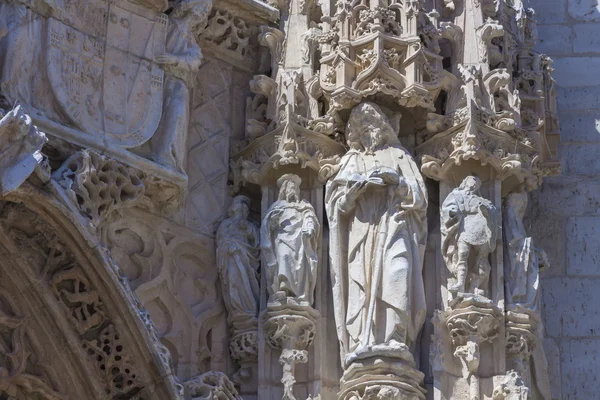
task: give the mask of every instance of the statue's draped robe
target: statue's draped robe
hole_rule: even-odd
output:
[[[503,229],[506,249],[505,253],[506,263],[505,279],[506,291],[506,303],[509,305],[517,305],[536,311],[540,311],[539,291],[539,279],[540,265],[537,248],[535,248],[531,237],[527,237],[521,216],[517,215],[517,210],[513,207],[509,206],[505,208]]]
[[[228,219],[223,222],[217,231],[217,245],[216,254],[220,275],[226,289],[223,294],[228,310],[228,319],[234,322],[234,326],[245,320],[249,322],[256,319],[258,313],[259,289],[258,273],[259,259],[259,229],[251,221],[243,220]]]
[[[518,312],[520,307],[535,311],[540,315],[541,311],[539,293],[539,280],[540,264],[538,254],[539,250],[535,248],[531,237],[527,237],[522,218],[514,207],[509,206],[504,208],[503,225],[505,252],[504,250],[505,264],[505,291],[507,308]],[[532,372],[537,388],[544,399],[551,399],[548,377],[548,368],[547,361],[542,344],[543,336],[543,327],[539,327],[539,334],[540,341],[533,351],[531,358]]]
[[[169,29],[166,40],[166,52],[178,57],[181,61],[175,66],[165,66],[164,96],[163,105],[163,115],[153,142],[160,162],[166,161],[182,173],[185,169],[184,156],[186,149],[186,141],[190,115],[190,90],[194,85],[194,80],[202,61],[202,53],[195,39],[192,34],[181,29],[176,20],[170,20]]]
[[[387,344],[392,340],[412,346],[425,319],[426,309],[422,271],[427,231],[426,211],[427,207],[426,189],[420,173],[410,154],[398,144],[378,150],[371,154],[351,150],[341,159],[341,168],[336,177],[329,181],[326,188],[326,205],[330,230],[330,255],[335,317],[343,357],[357,349],[360,344]],[[409,194],[405,198],[396,190],[389,192],[387,186],[382,187],[370,186],[359,196],[353,209],[346,210],[345,195],[358,174],[365,177],[373,170],[380,167],[386,167],[395,171],[405,179],[409,187]],[[369,343],[364,343],[363,330],[367,321],[369,300],[374,294],[375,300],[372,329]],[[377,259],[382,269],[378,283],[373,281]],[[386,232],[384,239],[379,232]]]
[[[0,2],[0,29],[5,26],[7,35],[0,40],[0,90],[6,101],[12,106],[18,103],[43,110],[46,117],[61,122],[67,123],[67,119],[60,111],[52,89],[47,79],[46,65],[45,60],[47,49],[48,22],[44,17],[25,5],[18,2]],[[44,4],[48,10],[52,9],[56,12],[60,12],[60,3],[48,0],[39,4],[40,8]]]
[[[261,239],[262,253],[267,265],[265,272],[267,276],[267,280],[271,285],[270,294],[286,289],[295,294],[298,299],[312,304],[317,277],[317,269],[318,263],[317,250],[319,234],[319,224],[313,207],[307,201],[291,202],[279,200],[272,205],[263,220]],[[315,232],[312,236],[306,233],[310,223],[315,227]]]

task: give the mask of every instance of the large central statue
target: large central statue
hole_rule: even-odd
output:
[[[419,170],[409,152],[402,147],[387,117],[376,104],[365,102],[355,107],[350,114],[346,134],[350,149],[341,161],[341,170],[326,186],[326,206],[330,229],[330,255],[336,324],[341,345],[343,362],[345,369],[355,360],[383,354],[393,357],[397,354],[406,354],[414,343],[425,319],[426,309],[422,272],[424,249],[427,232],[426,210],[427,206],[426,189]]]

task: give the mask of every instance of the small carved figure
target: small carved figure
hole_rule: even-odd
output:
[[[234,336],[245,331],[252,330],[256,331],[258,324],[257,320],[259,295],[259,281],[258,276],[260,239],[258,226],[249,219],[249,206],[250,200],[244,196],[236,196],[229,210],[229,218],[222,222],[218,229],[216,238],[217,248],[217,266],[220,276],[224,300],[228,313],[228,321]]]
[[[523,220],[528,201],[526,192],[516,192],[508,195],[505,200],[503,218],[503,226],[505,249],[504,253],[505,265],[505,281],[506,303],[510,305],[520,305],[529,309],[539,311],[539,275],[542,268],[549,266],[546,253],[535,246],[531,237],[527,237]]]
[[[443,202],[441,211],[442,223],[441,231],[442,237],[442,252],[447,266],[453,277],[449,281],[448,291],[455,293],[470,293],[485,296],[491,267],[488,258],[490,253],[495,250],[498,229],[497,216],[497,209],[491,202],[480,195],[481,180],[474,176],[468,176],[463,181],[460,186],[452,191]],[[472,254],[475,261],[470,265],[469,259]]]
[[[163,66],[166,73],[164,87],[163,116],[152,142],[156,162],[173,167],[181,172],[184,172],[184,155],[190,114],[189,107],[190,90],[193,86],[195,75],[201,65],[203,57],[201,50],[197,43],[196,38],[206,26],[209,14],[212,7],[212,0],[183,0],[176,3],[169,17],[169,26],[166,45],[168,54],[158,55],[155,61]]]
[[[241,400],[241,399],[234,385],[223,372],[209,371],[187,381],[183,384],[185,397],[186,399],[195,400]]]
[[[384,352],[392,357],[402,357],[414,343],[425,319],[426,306],[422,273],[424,247],[427,234],[427,222],[426,218],[427,200],[426,189],[419,169],[408,151],[402,147],[389,119],[377,105],[372,103],[361,103],[352,110],[347,127],[347,141],[351,150],[342,158],[340,172],[327,183],[325,200],[330,230],[330,249],[335,315],[345,368],[354,360],[367,357]]]
[[[43,156],[41,150],[47,140],[45,135],[36,128],[33,124],[30,117],[24,113],[21,106],[18,106],[5,114],[0,110],[0,161],[0,194],[4,195],[20,186],[32,173],[37,166],[43,161]]]
[[[312,305],[317,277],[318,260],[317,253],[318,242],[320,235],[320,225],[313,207],[310,203],[300,198],[300,189],[301,179],[295,174],[285,174],[277,182],[280,190],[278,200],[272,204],[263,220],[261,231],[261,245],[264,258],[266,262],[265,271],[267,275],[268,290],[272,300],[281,300],[288,296]]]

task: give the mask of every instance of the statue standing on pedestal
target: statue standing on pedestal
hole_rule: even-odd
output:
[[[217,248],[217,265],[223,290],[223,295],[228,314],[228,320],[232,333],[232,337],[247,331],[257,331],[258,324],[259,282],[258,276],[259,260],[259,244],[260,239],[258,226],[248,218],[250,200],[244,196],[236,196],[229,210],[229,218],[222,222],[218,229],[216,238]]]
[[[169,25],[166,46],[168,53],[157,56],[155,61],[163,66],[165,70],[164,97],[163,106],[164,112],[159,126],[152,140],[155,161],[161,164],[170,166],[184,173],[184,156],[190,113],[189,107],[190,97],[190,90],[194,85],[195,77],[202,62],[203,56],[195,38],[205,28],[212,5],[212,0],[182,0],[175,3],[173,10],[169,16]]]
[[[491,252],[495,250],[498,230],[497,213],[496,207],[488,200],[480,196],[481,180],[474,176],[467,176],[462,183],[447,196],[442,205],[441,212],[442,224],[441,228],[442,240],[442,253],[448,269],[453,276],[449,280],[448,291],[455,293],[468,293],[485,296],[491,268],[488,258]],[[472,255],[474,262],[468,262]]]
[[[426,309],[422,271],[424,251],[427,233],[427,193],[421,174],[409,152],[401,146],[388,118],[376,104],[365,102],[355,107],[350,114],[346,134],[350,149],[341,161],[341,170],[327,183],[325,200],[330,230],[330,250],[335,318],[342,350],[342,359],[345,368],[357,359],[378,355],[403,358],[415,341],[425,319]]]
[[[528,201],[527,192],[511,192],[504,201],[503,223],[505,271],[504,275],[507,329],[508,342],[507,346],[508,359],[507,366],[515,369],[525,381],[532,392],[534,385],[540,394],[540,398],[547,399],[551,398],[547,360],[544,353],[543,344],[543,325],[541,321],[541,313],[539,289],[540,277],[540,270],[550,265],[545,252],[534,245],[532,238],[527,236],[523,222],[524,216]]]
[[[278,200],[272,204],[263,220],[261,231],[261,247],[266,264],[265,269],[270,300],[283,300],[288,296],[312,306],[317,277],[318,261],[317,251],[320,234],[320,225],[313,207],[310,203],[300,198],[300,188],[301,180],[296,174],[285,174],[277,181],[279,192]]]
[[[504,221],[503,226],[505,249],[504,255],[505,263],[505,289],[506,305],[519,305],[525,308],[540,312],[539,301],[539,274],[541,269],[549,264],[545,252],[534,245],[532,238],[527,236],[523,222],[523,217],[528,204],[527,193],[523,192],[516,192],[508,195],[505,201],[503,217]]]

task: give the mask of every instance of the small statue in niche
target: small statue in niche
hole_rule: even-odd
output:
[[[201,50],[197,43],[196,38],[206,26],[209,14],[212,7],[212,0],[182,0],[173,4],[173,9],[169,17],[169,25],[166,46],[168,53],[157,56],[155,61],[163,66],[165,72],[163,114],[160,124],[152,140],[155,162],[172,167],[184,173],[184,156],[190,116],[189,104],[190,100],[190,90],[194,84],[195,78],[203,59]]]
[[[317,249],[320,235],[320,225],[313,206],[307,201],[300,199],[300,189],[301,179],[295,174],[285,174],[277,181],[279,192],[278,200],[272,204],[263,220],[261,231],[261,245],[264,258],[266,262],[265,271],[267,278],[268,289],[271,301],[279,301],[289,297],[295,298],[300,302],[305,302],[312,306],[317,277],[318,265]]]
[[[442,224],[441,228],[442,240],[442,253],[447,266],[452,276],[449,280],[448,290],[453,293],[468,293],[485,296],[491,269],[488,257],[495,249],[498,230],[497,209],[491,202],[480,195],[481,180],[474,176],[468,176],[463,181],[460,186],[452,191],[443,202],[441,212]]]
[[[541,270],[549,265],[546,253],[534,245],[532,238],[527,236],[523,222],[523,218],[527,207],[528,200],[526,192],[516,192],[508,195],[505,200],[504,205],[503,221],[505,273],[505,292],[507,305],[518,305],[536,311],[540,311],[539,286],[539,275]]]
[[[229,210],[229,218],[222,222],[217,231],[216,239],[217,247],[217,265],[223,290],[224,301],[228,312],[228,319],[229,325],[232,330],[232,336],[249,331],[256,331],[258,326],[259,281],[258,276],[260,243],[259,228],[254,222],[248,219],[249,213],[250,199],[244,196],[236,196]]]

